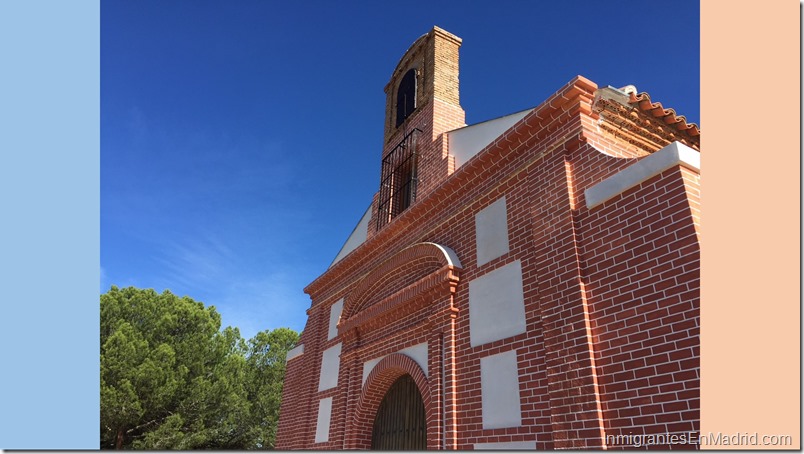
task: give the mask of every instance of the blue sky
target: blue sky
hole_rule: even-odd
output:
[[[582,75],[602,86],[631,84],[699,125],[699,2],[591,1],[474,1],[338,2],[105,0],[101,6],[101,293],[112,285],[167,289],[217,307],[225,325],[236,326],[247,339],[261,330],[287,326],[301,331],[310,301],[301,289],[326,270],[368,205],[378,185],[385,94],[383,88],[402,54],[415,39],[437,25],[463,38],[460,63],[461,101],[469,125],[537,105],[576,75]]]

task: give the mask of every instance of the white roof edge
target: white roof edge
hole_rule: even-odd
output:
[[[447,131],[447,134],[460,131],[464,129],[470,128],[481,125],[498,120],[517,115],[524,113],[528,113],[537,107],[531,107],[529,108],[521,109],[521,110],[507,114],[485,120],[480,122],[467,125]]]
[[[594,185],[585,190],[586,206],[590,209],[595,207],[658,174],[675,166],[680,165],[700,173],[700,152],[693,149],[679,142],[673,142],[660,150],[640,159],[630,166]]]
[[[454,159],[456,170],[479,153],[495,140],[503,135],[536,108],[530,108],[475,124],[466,126],[447,132],[449,153]]]
[[[371,204],[370,204],[358,223],[353,230],[331,263],[328,268],[330,268],[339,261],[359,246],[366,240],[368,223],[371,217]]]

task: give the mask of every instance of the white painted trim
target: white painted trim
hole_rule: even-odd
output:
[[[678,142],[674,142],[669,145],[639,160],[632,165],[585,190],[585,195],[587,208],[591,209],[662,172],[679,165],[683,166],[700,173],[700,152]]]
[[[462,268],[461,262],[458,258],[457,254],[450,248],[436,243],[427,242],[426,242],[420,244],[424,244],[431,245],[436,247],[443,252],[447,259],[448,265],[457,267]]]
[[[524,441],[522,442],[508,442],[486,443],[478,443],[474,444],[474,450],[536,450],[536,441]]]
[[[367,238],[368,225],[371,217],[371,205],[369,205],[360,220],[347,239],[332,262],[329,266],[330,268],[355,249],[365,242]]]
[[[288,352],[286,356],[286,361],[293,359],[302,355],[304,351],[304,344],[299,344],[294,348],[289,351]]]

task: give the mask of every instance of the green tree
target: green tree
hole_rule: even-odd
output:
[[[287,352],[295,346],[299,339],[299,333],[287,328],[279,328],[272,331],[264,331],[259,333],[248,342],[248,370],[250,375],[248,380],[249,400],[252,406],[252,413],[250,441],[248,448],[265,449],[272,449],[274,445],[279,415],[279,410],[285,371]]]
[[[100,300],[101,322],[101,448],[168,449],[248,449],[272,446],[279,405],[270,405],[279,401],[284,373],[284,355],[298,340],[298,334],[286,328],[262,332],[247,342],[242,339],[237,328],[220,329],[221,319],[214,307],[208,307],[187,297],[178,297],[168,291],[158,295],[154,290],[112,287]]]

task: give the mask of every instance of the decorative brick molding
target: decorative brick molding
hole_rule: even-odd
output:
[[[454,252],[449,248],[433,243],[419,243],[404,249],[370,272],[355,288],[345,300],[339,331],[343,332],[381,314],[389,311],[404,301],[413,299],[445,282],[450,287],[457,285],[461,264]],[[377,302],[378,295],[386,296]]]
[[[440,290],[446,293],[453,291],[458,282],[458,276],[449,266],[445,266],[410,285],[359,312],[347,320],[341,322],[339,329],[342,334],[350,330],[364,325],[373,320],[390,315],[398,310],[404,309],[408,312],[412,312],[424,306],[429,300],[423,297]]]
[[[592,109],[601,118],[597,126],[608,135],[649,153],[677,141],[700,152],[700,132],[696,124],[687,124],[684,116],[676,116],[674,109],[664,109],[660,103],[652,103],[646,92],[636,96],[634,86],[619,88],[605,87],[596,91]]]
[[[370,373],[362,390],[356,407],[346,431],[346,449],[370,449],[373,423],[376,412],[383,398],[390,387],[398,378],[406,374],[411,375],[421,394],[425,408],[428,434],[427,449],[438,449],[438,441],[436,428],[438,416],[437,409],[431,395],[430,384],[420,366],[411,358],[403,354],[396,353],[388,356],[379,362]]]

